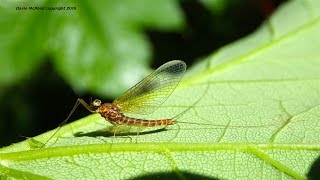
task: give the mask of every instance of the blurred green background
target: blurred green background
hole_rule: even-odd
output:
[[[111,101],[140,80],[155,68],[168,61],[175,59],[185,60],[190,67],[198,58],[205,57],[221,46],[236,40],[254,31],[283,1],[261,0],[244,0],[240,1],[232,0],[130,0],[114,1],[110,0],[97,2],[73,0],[61,0],[57,1],[47,0],[2,0],[0,4],[0,130],[0,146],[5,146],[45,132],[58,126],[66,117],[78,97],[82,97],[87,100],[91,97]],[[72,10],[23,10],[23,7],[58,7],[62,6],[76,8]],[[74,120],[90,113],[83,108],[79,108],[70,120]]]

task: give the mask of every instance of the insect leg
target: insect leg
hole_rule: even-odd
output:
[[[49,139],[45,142],[41,148],[42,148],[54,137],[61,128],[62,126],[66,124],[69,119],[79,105],[80,103],[84,105],[86,108],[85,104],[86,104],[83,99],[78,98],[76,102],[71,111],[65,120],[59,124],[58,128]]]
[[[78,98],[77,101],[77,103],[81,103],[87,110],[93,113],[95,112],[92,107],[83,100],[84,99]],[[74,108],[72,112],[71,110],[71,114],[72,114],[75,109]]]

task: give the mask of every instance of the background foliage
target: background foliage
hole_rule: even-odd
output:
[[[149,65],[155,68],[172,59],[183,59],[191,66],[191,61],[208,54],[218,47],[253,31],[262,20],[277,4],[267,1],[262,2],[244,1],[238,3],[234,1],[151,1],[108,1],[91,3],[86,1],[30,1],[19,0],[17,1],[2,1],[0,7],[0,103],[0,145],[6,145],[43,132],[57,126],[66,116],[77,97],[98,97],[110,101],[143,77],[150,71]],[[77,6],[77,11],[32,11],[16,10],[16,7],[35,6]],[[88,112],[79,110],[74,117],[82,117]]]

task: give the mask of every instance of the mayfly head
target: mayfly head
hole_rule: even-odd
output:
[[[90,106],[92,110],[96,110],[100,107],[102,103],[101,100],[97,99],[96,99],[90,103]]]

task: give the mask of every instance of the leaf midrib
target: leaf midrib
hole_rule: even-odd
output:
[[[163,153],[166,151],[174,152],[178,152],[215,151],[227,150],[241,152],[251,152],[249,149],[255,148],[263,150],[320,150],[320,143],[177,143],[171,142],[173,143],[135,143],[129,144],[125,143],[107,144],[100,144],[80,145],[66,146],[47,148],[38,149],[15,152],[5,153],[0,153],[0,160],[12,160],[19,161],[30,160],[53,157],[64,156],[71,156],[80,154],[97,153],[128,152],[152,152]]]

